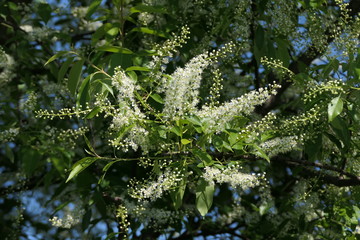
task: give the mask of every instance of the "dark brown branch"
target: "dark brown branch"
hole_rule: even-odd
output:
[[[342,175],[347,176],[354,179],[359,179],[360,182],[360,178],[355,175],[345,171],[342,169],[332,166],[325,164],[313,162],[311,162],[304,160],[299,160],[291,159],[283,157],[277,157],[272,159],[274,161],[280,161],[288,163],[294,165],[300,165],[317,167],[323,169],[327,170],[334,171]]]

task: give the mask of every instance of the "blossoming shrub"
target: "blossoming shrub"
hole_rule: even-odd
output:
[[[10,0],[0,4],[0,52],[0,164],[2,184],[0,191],[0,231],[10,237],[28,239],[33,235],[45,239],[88,237],[114,239],[189,239],[210,236],[227,239],[292,239],[355,239],[359,232],[359,106],[359,1],[218,0],[172,1],[148,0],[64,1],[32,1],[28,4]]]

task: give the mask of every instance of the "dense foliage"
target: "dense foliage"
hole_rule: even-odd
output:
[[[6,239],[205,239],[326,239],[358,239],[360,235],[360,85],[360,59],[359,52],[360,22],[360,2],[356,0],[297,0],[92,0],[67,1],[63,0],[11,0],[0,2],[0,201],[0,233]]]

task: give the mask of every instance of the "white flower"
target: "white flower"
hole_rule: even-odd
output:
[[[184,68],[177,68],[176,70],[167,81],[164,82],[165,94],[165,103],[163,112],[167,118],[172,120],[182,116],[186,113],[195,111],[198,100],[199,89],[201,80],[201,76],[205,68],[209,65],[211,61],[207,60],[207,54],[202,54],[192,59],[188,62]]]
[[[206,133],[217,132],[217,133],[225,130],[226,124],[232,121],[235,117],[249,114],[255,110],[255,106],[263,104],[266,101],[271,97],[271,94],[276,94],[276,88],[281,87],[278,85],[272,85],[269,89],[265,89],[261,88],[257,90],[252,91],[238,98],[232,100],[217,107],[207,106],[205,105],[201,110],[196,113],[196,115],[203,119],[207,124]]]
[[[214,181],[220,183],[228,183],[231,187],[235,188],[239,187],[240,188],[245,189],[259,185],[259,177],[254,174],[248,174],[240,172],[239,171],[238,166],[235,165],[230,167],[229,166],[225,168],[220,170],[220,169],[213,167],[205,167],[205,172],[203,176],[206,181],[210,183],[214,183]]]
[[[66,228],[68,229],[77,224],[81,221],[82,216],[84,212],[84,210],[74,210],[72,211],[68,209],[65,209],[65,215],[63,218],[59,218],[56,216],[50,219],[49,220],[53,226],[58,227]]]
[[[15,137],[19,134],[19,128],[10,128],[6,130],[0,132],[0,143],[2,142],[6,142],[13,141]]]
[[[276,138],[272,139],[261,144],[260,147],[262,149],[266,152],[269,157],[272,157],[277,155],[281,153],[285,153],[295,149],[299,144],[299,137],[297,136],[286,136],[288,137]]]
[[[177,184],[177,182],[181,181],[183,176],[180,172],[173,169],[167,168],[164,173],[159,176],[157,180],[153,181],[146,182],[145,184],[135,187],[132,188],[130,192],[130,196],[137,199],[142,200],[149,199],[150,201],[154,201],[159,198],[167,191]]]

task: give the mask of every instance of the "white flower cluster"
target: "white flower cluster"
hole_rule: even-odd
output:
[[[210,166],[205,167],[205,172],[203,175],[204,179],[208,182],[214,184],[214,182],[220,183],[227,183],[233,188],[237,188],[246,189],[251,187],[258,186],[260,183],[259,179],[263,177],[261,174],[249,174],[243,173],[239,171],[239,166],[237,165],[231,165],[233,166],[228,166],[222,169],[220,169],[213,167],[208,167]]]
[[[138,87],[132,79],[127,76],[123,70],[119,66],[115,70],[114,76],[112,78],[112,85],[117,89],[118,93],[117,98],[121,107],[125,112],[125,116],[130,119],[125,119],[121,116],[121,121],[117,121],[114,117],[113,127],[122,127],[122,125],[127,125],[134,120],[139,119],[143,119],[145,116],[140,110],[135,100],[134,92],[140,88]]]
[[[177,68],[175,72],[171,75],[167,82],[164,82],[165,94],[165,103],[163,111],[164,115],[169,119],[174,120],[178,117],[182,116],[186,113],[195,111],[198,100],[199,89],[201,80],[201,75],[206,67],[211,63],[207,58],[207,54],[200,54],[192,59],[184,68]]]
[[[240,116],[247,115],[254,111],[255,106],[262,104],[270,98],[272,94],[276,94],[276,89],[280,87],[280,85],[274,84],[275,85],[270,85],[268,89],[261,88],[257,90],[252,91],[238,98],[234,99],[229,102],[225,103],[221,106],[215,107],[204,106],[201,110],[196,113],[196,115],[203,119],[207,125],[206,133],[216,132],[220,132],[225,130],[226,124],[232,121],[235,117]]]
[[[174,54],[177,50],[176,49],[186,43],[186,42],[189,37],[190,32],[189,31],[189,27],[186,26],[182,27],[180,35],[176,35],[171,39],[166,40],[161,46],[157,45],[154,46],[157,50],[157,55],[152,56],[152,61],[148,63],[147,67],[154,70],[150,73],[149,77],[157,81],[162,79],[162,74],[166,68],[166,64],[169,62],[169,58],[172,58]]]
[[[21,99],[19,103],[19,108],[22,110],[20,111],[28,112],[32,112],[34,110],[37,103],[37,95],[35,91],[31,91],[30,93],[25,96],[25,99]]]
[[[246,211],[244,207],[239,203],[234,203],[232,207],[232,210],[228,212],[225,214],[220,215],[217,219],[216,222],[224,226],[227,225],[228,225],[239,219]]]
[[[147,139],[148,131],[135,122],[140,122],[146,117],[144,113],[142,113],[135,99],[134,92],[139,89],[139,88],[131,78],[129,78],[121,68],[117,67],[115,70],[115,73],[112,79],[113,86],[117,89],[118,93],[117,97],[120,109],[113,110],[112,116],[113,115],[112,123],[110,126],[110,128],[116,131],[121,131],[125,127],[129,127],[127,134],[127,138],[121,139],[110,140],[111,144],[116,147],[121,148],[126,151],[130,147],[136,151],[140,145],[145,153],[148,149]]]
[[[13,141],[15,137],[19,134],[19,128],[10,128],[0,132],[0,143],[3,142],[8,142]]]
[[[151,202],[144,202],[140,204],[136,204],[133,202],[128,201],[124,201],[125,206],[128,211],[128,215],[139,220],[145,227],[151,226],[152,229],[157,229],[157,228],[161,229],[165,226],[169,226],[183,219],[183,216],[189,211],[182,211],[180,210],[176,211],[172,211],[161,208],[154,207]]]
[[[155,16],[153,14],[146,12],[141,12],[138,17],[139,22],[143,25],[146,26],[155,20]]]
[[[133,185],[138,185],[133,181],[131,181],[132,188],[130,190],[129,195],[134,198],[138,199],[139,201],[148,199],[151,201],[155,201],[156,199],[161,198],[164,193],[169,190],[173,187],[177,185],[183,178],[183,174],[176,169],[167,168],[164,173],[159,176],[156,181],[148,181],[141,185],[135,186]]]
[[[14,69],[15,71],[15,62],[13,58],[9,55],[5,53],[5,52],[0,45],[0,86],[12,80],[15,76]]]
[[[89,21],[85,19],[86,14],[88,10],[88,7],[74,7],[72,10],[72,15],[73,13],[74,17],[80,19],[79,26],[78,25],[79,30],[86,31],[94,31],[98,29],[98,28],[102,26],[102,22],[100,21]]]
[[[302,140],[297,136],[288,136],[286,137],[278,137],[267,141],[261,144],[260,143],[260,148],[266,152],[269,157],[272,157],[277,155],[281,153],[285,153],[295,149],[298,147],[299,143]]]
[[[118,149],[121,149],[122,151],[127,152],[129,148],[131,148],[135,151],[137,151],[140,145],[142,150],[143,154],[147,154],[151,147],[149,143],[148,136],[149,132],[144,128],[140,126],[132,125],[131,126],[127,133],[126,131],[127,136],[123,139],[119,138],[114,138],[116,139],[109,140],[110,144]]]
[[[44,39],[48,39],[50,35],[51,35],[56,32],[52,29],[45,26],[39,27],[35,27],[31,25],[21,25],[20,27],[23,31],[27,33],[27,36],[26,36],[29,41],[40,41]],[[55,37],[54,39],[56,39]]]
[[[51,222],[52,226],[57,227],[65,228],[69,229],[80,222],[83,214],[83,210],[73,210],[75,211],[66,210],[65,216],[62,218],[55,216],[48,220]]]

